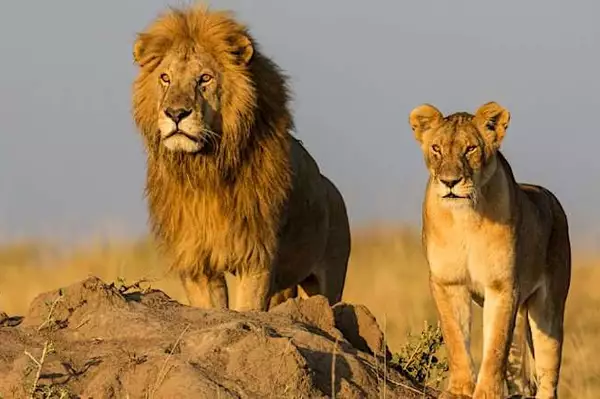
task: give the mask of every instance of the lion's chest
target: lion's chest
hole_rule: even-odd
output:
[[[151,214],[155,222],[155,233],[166,242],[166,251],[173,256],[176,268],[206,268],[220,272],[225,271],[236,272],[238,268],[251,263],[266,263],[269,257],[274,237],[268,215],[260,215],[260,207],[237,203],[235,197],[194,191],[179,196],[178,201],[169,201],[167,195],[159,201],[151,204]]]
[[[454,223],[442,226],[430,226],[427,238],[427,256],[432,276],[438,281],[452,285],[467,285],[473,294],[483,297],[483,292],[485,288],[509,277],[514,270],[514,249],[511,245],[510,232],[504,227],[486,223],[468,217],[455,220]]]

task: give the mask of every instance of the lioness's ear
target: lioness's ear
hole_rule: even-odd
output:
[[[411,111],[409,118],[409,122],[417,141],[421,143],[425,132],[439,125],[443,119],[442,113],[435,107],[429,104],[422,104]]]
[[[240,63],[244,65],[248,65],[252,59],[254,52],[254,47],[252,41],[248,35],[244,34],[240,34],[232,37],[231,41],[234,48],[233,54],[235,55]]]
[[[492,139],[492,143],[491,144],[497,148],[503,140],[510,121],[510,112],[495,102],[490,102],[483,105],[476,111],[475,120],[480,131],[484,133],[489,133]]]

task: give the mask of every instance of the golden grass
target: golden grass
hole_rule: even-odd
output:
[[[187,303],[178,280],[165,274],[163,264],[150,242],[113,242],[104,240],[66,252],[56,250],[53,246],[32,242],[15,243],[0,249],[0,309],[10,314],[24,314],[33,298],[40,293],[73,283],[93,274],[107,281],[113,281],[120,277],[132,282],[141,278],[156,280],[152,286],[163,290],[177,300]],[[425,321],[436,324],[436,315],[427,285],[427,267],[421,252],[419,235],[417,230],[394,228],[359,229],[353,233],[353,245],[344,297],[345,301],[366,304],[382,324],[386,320],[386,335],[392,351],[397,350],[405,341],[408,331],[419,332]],[[567,311],[566,332],[561,384],[561,398],[592,399],[600,396],[600,364],[595,358],[600,348],[600,258],[585,258],[575,256],[573,277]],[[481,344],[481,311],[475,310],[473,352],[476,360],[480,358]],[[230,278],[229,282],[235,286],[234,280]]]

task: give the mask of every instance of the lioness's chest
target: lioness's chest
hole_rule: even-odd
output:
[[[470,286],[472,292],[482,295],[484,287],[488,286],[499,279],[503,279],[513,266],[512,257],[514,249],[511,244],[510,233],[506,228],[465,219],[445,226],[431,226],[426,230],[427,258],[432,276],[437,280],[452,285],[457,284]]]

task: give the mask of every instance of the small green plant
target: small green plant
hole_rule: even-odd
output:
[[[44,301],[47,308],[48,312],[47,316],[43,323],[38,327],[38,332],[47,327],[52,327],[56,324],[56,320],[54,316],[54,312],[58,303],[63,299],[63,290],[59,288],[58,292],[58,296],[52,301]]]
[[[443,345],[443,336],[439,324],[435,327],[425,322],[424,329],[418,336],[408,335],[408,341],[405,346],[401,348],[400,352],[393,355],[390,365],[399,371],[418,385],[438,388],[445,378],[449,368],[448,364],[445,358],[441,358],[439,352]]]
[[[34,372],[34,375],[30,386],[26,389],[28,392],[28,399],[40,398],[49,399],[66,399],[74,397],[66,387],[59,386],[52,384],[48,385],[40,384],[42,377],[42,371],[49,356],[55,352],[55,346],[51,340],[47,339],[44,344],[40,356],[36,358],[33,354],[28,351],[24,351],[25,355],[30,359],[30,363],[26,367],[23,374],[26,378]],[[38,327],[37,331],[40,332],[45,329],[52,330],[58,323],[55,317],[56,308],[59,302],[63,300],[64,296],[63,290],[59,288],[57,297],[51,301],[49,300],[45,302],[48,313],[44,321]]]
[[[71,393],[68,389],[64,387],[48,386],[43,386],[39,392],[41,393],[41,397],[45,399],[68,399],[77,397]]]
[[[30,389],[30,394],[29,398],[34,398],[36,393],[39,389],[38,385],[43,367],[48,355],[54,352],[54,347],[51,341],[46,341],[43,348],[39,360],[26,350],[25,353],[30,359],[34,365],[33,370],[35,371],[35,375]],[[29,374],[31,371],[30,367],[26,370],[26,374]]]

